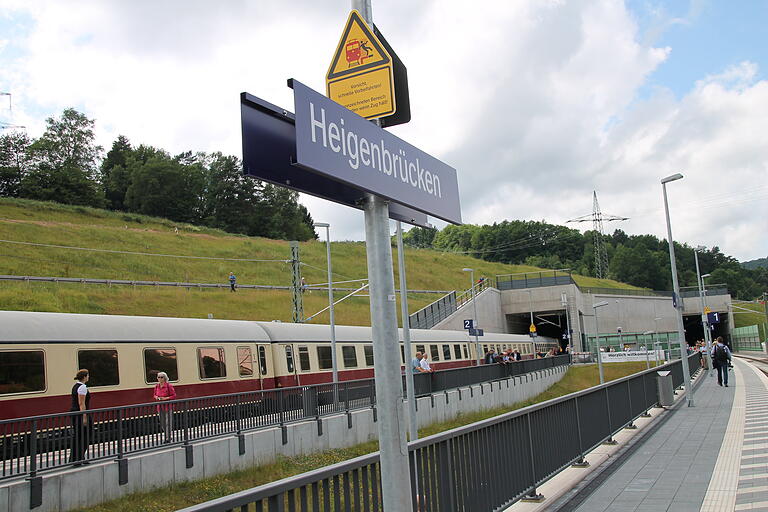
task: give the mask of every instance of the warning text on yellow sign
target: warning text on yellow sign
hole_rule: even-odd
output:
[[[328,97],[364,118],[371,119],[390,115],[395,112],[395,106],[393,100],[393,88],[391,70],[391,66],[386,66],[381,68],[367,71],[355,76],[348,76],[336,81],[327,83]]]

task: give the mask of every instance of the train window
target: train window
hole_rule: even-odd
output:
[[[452,358],[451,356],[450,345],[444,344],[446,345],[442,345],[443,357],[444,360],[451,360]]]
[[[27,350],[29,351],[0,352],[0,394],[21,393],[25,392],[44,391],[46,387],[45,376],[45,367],[44,352],[36,350]]]
[[[469,359],[468,349],[466,345],[463,345],[463,351],[464,359]]]
[[[198,348],[198,357],[200,378],[205,379],[226,377],[226,368],[223,347],[207,347],[203,348]]]
[[[484,343],[483,348],[483,353],[488,353],[488,345],[485,345]]]
[[[253,364],[252,353],[250,347],[238,347],[237,351],[239,374],[242,377],[252,377],[254,372],[253,371]]]
[[[426,353],[424,345],[416,345],[416,351],[421,353],[424,354]]]
[[[178,381],[177,357],[176,350],[172,348],[153,348],[144,350],[145,376],[145,382],[153,384],[157,382],[157,373],[164,372],[168,375],[169,381]]]
[[[310,362],[309,351],[307,346],[299,346],[298,348],[299,362],[301,371],[310,371]]]
[[[459,344],[455,344],[453,345],[454,353],[454,359],[460,359],[462,358],[461,349],[461,345]]]
[[[405,347],[402,345],[400,345],[401,364],[405,364]]]
[[[288,373],[294,373],[295,371],[294,361],[293,354],[292,346],[287,345],[284,347],[286,358],[286,366]]]
[[[100,349],[96,350],[78,350],[78,368],[88,369],[90,377],[88,383],[88,387],[95,387],[115,385],[119,385],[119,375],[117,350],[111,349]]]
[[[356,346],[342,346],[342,351],[344,362],[344,366],[347,368],[355,368],[359,365],[357,363]]]
[[[430,345],[430,354],[433,361],[439,361],[440,359],[439,347],[436,345]]]
[[[317,353],[319,364],[320,369],[328,370],[332,368],[332,361],[331,346],[317,346]]]
[[[264,346],[259,346],[258,349],[259,359],[260,375],[267,375],[267,367],[266,350]]]
[[[373,366],[374,364],[374,357],[373,348],[371,345],[368,345],[364,346],[364,353],[367,367],[368,366]]]

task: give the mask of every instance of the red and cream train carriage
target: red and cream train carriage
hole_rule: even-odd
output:
[[[325,325],[223,320],[0,311],[0,419],[56,413],[68,410],[73,376],[80,367],[91,371],[89,387],[94,392],[91,407],[98,408],[150,402],[157,372],[166,371],[180,398],[185,398],[328,382],[332,381],[330,327]],[[465,331],[411,330],[412,352],[428,352],[433,369],[469,366],[476,357],[473,343]],[[345,381],[373,377],[373,353],[369,327],[337,326],[335,330],[339,379]],[[488,334],[482,338],[483,351],[490,345],[500,351],[511,346],[530,358],[535,349],[527,335]],[[407,357],[401,344],[401,357],[404,364],[414,356]],[[555,344],[553,340],[538,339],[536,344]]]

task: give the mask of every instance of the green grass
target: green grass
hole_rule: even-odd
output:
[[[235,272],[241,284],[289,285],[291,280],[289,244],[285,241],[228,234],[219,230],[176,223],[167,220],[82,207],[0,197],[0,240],[6,240],[134,252],[276,261],[238,262],[90,252],[48,247],[0,243],[0,274],[184,282],[225,283],[229,272]],[[291,298],[288,292],[243,290],[236,294],[213,290],[177,290],[94,285],[48,284],[3,282],[0,286],[0,309],[193,317],[203,317],[212,312],[216,318],[267,320],[291,320]],[[487,262],[467,256],[422,249],[406,249],[406,261],[409,289],[448,290],[465,290],[470,283],[462,268],[470,266],[476,269],[476,276],[490,276],[543,270],[534,267]],[[331,246],[336,281],[367,277],[365,244],[361,242],[336,242]],[[300,244],[301,271],[309,284],[326,282],[326,253],[324,242],[312,241]],[[336,310],[340,324],[369,325],[369,311],[366,297],[343,302]],[[305,315],[313,314],[325,306],[325,293],[305,294]],[[409,310],[413,312],[439,298],[433,294],[409,296]],[[618,282],[573,276],[581,286],[630,287]],[[321,314],[316,322],[328,322]]]
[[[198,481],[176,484],[144,493],[134,494],[90,508],[78,509],[78,512],[162,512],[175,510],[295,475],[377,451],[379,442],[373,441],[348,448],[331,450],[319,453],[294,457],[279,457],[275,463],[247,469]],[[529,400],[507,407],[460,415],[451,421],[434,424],[418,431],[421,438],[473,423],[533,404],[585,389],[600,383],[596,365],[584,365],[570,368],[563,378],[544,392]],[[645,362],[611,363],[604,367],[606,380],[612,380],[644,370]]]
[[[758,328],[761,340],[768,338],[768,333],[766,333],[766,324],[765,307],[763,304],[747,303],[735,301],[733,306],[737,306],[755,311],[751,313],[733,307],[734,317],[734,322],[736,328],[754,325],[758,325]]]

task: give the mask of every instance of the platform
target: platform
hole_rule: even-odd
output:
[[[567,480],[565,473],[554,478],[547,484],[551,488],[569,489],[560,497],[552,496],[540,504],[519,504],[511,508],[517,511],[545,510],[566,512],[699,511],[714,512],[749,510],[768,511],[768,378],[757,366],[747,359],[734,358],[734,367],[729,374],[729,387],[717,386],[716,370],[711,377],[700,373],[694,395],[695,407],[687,407],[681,398],[673,409],[658,414],[641,429],[630,434],[623,449],[619,447],[585,477]]]

